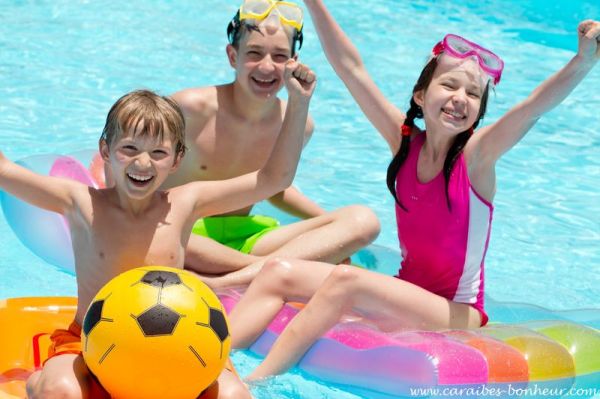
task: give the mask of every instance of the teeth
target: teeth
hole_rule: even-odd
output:
[[[261,83],[271,83],[275,80],[273,79],[267,79],[253,78],[257,81]]]
[[[128,174],[129,177],[135,180],[140,181],[147,181],[151,179],[153,177],[151,176],[146,176],[134,174]]]
[[[461,113],[455,112],[454,111],[444,110],[444,112],[452,116],[459,118],[463,118],[463,115]]]

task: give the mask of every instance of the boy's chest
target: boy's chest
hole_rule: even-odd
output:
[[[279,134],[280,126],[247,124],[241,124],[234,122],[229,122],[218,124],[208,124],[202,132],[190,144],[190,156],[188,160],[191,167],[195,167],[201,175],[202,180],[224,179],[237,176],[257,170],[262,167],[270,155]]]
[[[149,265],[159,265],[177,267],[182,267],[184,258],[184,248],[181,235],[182,228],[181,223],[175,220],[159,220],[151,218],[128,220],[124,216],[104,214],[95,216],[90,227],[90,236],[80,238],[88,242],[79,242],[80,245],[89,247],[85,257],[90,257],[86,263],[103,265],[118,272],[134,267]],[[78,244],[76,237],[73,243]]]

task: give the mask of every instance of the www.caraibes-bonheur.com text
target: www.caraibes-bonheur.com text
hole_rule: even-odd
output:
[[[563,397],[583,398],[600,397],[600,387],[594,388],[581,388],[573,387],[567,388],[549,387],[531,383],[525,387],[523,384],[509,384],[495,386],[481,385],[465,387],[454,387],[448,386],[444,387],[410,388],[410,396],[415,397],[426,397],[430,396],[439,397],[465,398],[482,396],[503,398],[504,397],[546,397],[550,398]]]

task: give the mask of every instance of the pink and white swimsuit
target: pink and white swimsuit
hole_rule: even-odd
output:
[[[446,200],[444,176],[442,172],[429,182],[421,183],[417,176],[417,162],[426,134],[419,134],[413,138],[408,156],[396,176],[397,197],[409,212],[396,205],[396,214],[399,240],[403,257],[400,270],[397,277],[426,289],[431,292],[453,301],[470,304],[481,313],[483,326],[487,323],[488,317],[484,310],[484,260],[488,246],[491,228],[493,205],[477,194],[471,185],[463,153],[461,153],[453,168],[448,187],[448,196],[452,207],[449,211]]]

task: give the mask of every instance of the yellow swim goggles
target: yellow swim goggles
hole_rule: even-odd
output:
[[[227,30],[227,36],[230,44],[234,44],[243,20],[252,19],[261,22],[273,13],[278,17],[281,23],[295,28],[293,37],[292,56],[302,47],[303,41],[303,35],[302,31],[303,25],[303,13],[301,8],[296,4],[289,2],[277,0],[245,0],[242,5],[228,25]]]
[[[247,19],[254,19],[258,22],[260,22],[267,18],[272,13],[276,13],[282,24],[288,25],[294,28],[298,31],[301,31],[303,26],[303,11],[298,5],[290,2],[275,0],[245,0],[239,10],[239,17],[240,21]]]

